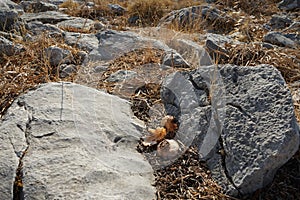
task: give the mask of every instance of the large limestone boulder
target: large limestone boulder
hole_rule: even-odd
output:
[[[155,199],[155,191],[152,185],[153,181],[152,168],[144,158],[135,150],[136,144],[141,134],[144,125],[131,114],[130,106],[128,102],[119,98],[97,90],[71,83],[62,82],[45,84],[16,99],[8,111],[1,124],[0,131],[0,180],[0,195],[4,200],[22,196],[26,199],[139,199]],[[23,187],[19,190],[13,190],[16,172],[19,172],[16,180],[22,181]]]
[[[167,112],[177,116],[180,123],[180,127],[176,137],[188,146],[194,143],[198,145],[200,158],[207,162],[214,178],[230,195],[243,196],[253,192],[265,186],[271,182],[278,168],[288,161],[299,148],[299,128],[294,115],[293,103],[290,92],[279,71],[272,66],[264,65],[252,67],[244,67],[228,65],[218,67],[214,66],[201,67],[191,72],[177,72],[167,77],[163,85],[161,93]]]

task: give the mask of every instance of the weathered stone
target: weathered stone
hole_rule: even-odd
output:
[[[107,81],[112,82],[121,82],[126,80],[132,78],[137,75],[137,73],[133,71],[127,70],[120,70],[112,74],[108,77]]]
[[[190,40],[186,39],[174,39],[166,43],[171,48],[176,50],[187,62],[196,66],[196,67],[201,66],[203,66],[212,65],[213,63],[209,55],[205,49],[201,46],[200,46],[196,43]]]
[[[300,5],[299,0],[282,0],[278,5],[279,8],[283,10],[290,11],[292,11],[300,8]]]
[[[16,10],[9,8],[10,7],[6,4],[5,3],[7,2],[0,2],[0,31],[8,31],[14,28],[13,27],[13,26],[18,19],[18,12]]]
[[[240,43],[238,41],[234,41],[230,36],[225,36],[217,34],[215,34],[209,33],[205,35],[206,41],[205,45],[211,57],[215,59],[220,58],[224,58],[228,57],[229,52],[225,49],[225,45],[228,44],[236,44]]]
[[[50,37],[62,37],[63,35],[63,31],[62,31],[54,25],[48,24],[43,24],[42,22],[36,21],[32,21],[34,22],[30,22],[25,25],[26,29],[34,36],[42,36],[40,35],[45,34]]]
[[[53,66],[57,66],[61,64],[69,64],[71,63],[72,55],[70,51],[65,49],[61,49],[61,48],[54,46],[52,46],[45,49],[45,54],[49,60],[50,65]]]
[[[284,16],[280,15],[273,15],[270,21],[270,23],[269,23],[273,30],[274,29],[282,29],[291,25],[293,21],[289,18],[288,17],[283,15]]]
[[[18,164],[22,162],[22,170],[23,194],[24,199],[58,199],[67,197],[74,199],[155,199],[155,193],[154,188],[151,184],[153,180],[153,171],[147,161],[135,149],[143,128],[141,122],[136,119],[131,112],[129,103],[119,98],[97,90],[75,84],[62,82],[46,84],[18,98],[9,109],[1,124],[0,133],[0,154],[1,198],[8,199],[13,199],[12,188],[15,174]]]
[[[297,44],[300,45],[300,34],[294,33],[287,33],[289,34],[284,34],[285,37],[292,40],[293,41]]]
[[[23,46],[21,45],[15,44],[11,41],[1,36],[0,37],[0,55],[3,54],[8,55],[6,56],[11,56],[17,54],[18,54],[23,51],[25,50]]]
[[[59,66],[60,70],[59,76],[60,78],[64,78],[69,76],[73,73],[77,72],[77,68],[76,65],[72,64],[63,64]]]
[[[23,14],[24,12],[23,8],[21,8],[23,7],[14,2],[10,0],[1,0],[0,3],[0,8],[4,8],[12,10],[17,11],[18,14]]]
[[[20,4],[23,8],[25,12],[34,12],[34,13],[50,11],[54,11],[58,10],[58,6],[57,6],[53,4],[40,1],[35,1],[37,2],[31,1],[21,1]]]
[[[169,51],[168,52],[167,51],[162,59],[162,60],[161,64],[164,65],[172,67],[188,68],[191,66],[186,62],[188,61],[185,61],[179,53],[173,51]]]
[[[296,43],[292,40],[286,37],[281,33],[277,32],[270,32],[264,36],[263,41],[266,42],[276,45],[281,46],[287,47],[294,48],[296,47]]]
[[[67,30],[71,32],[89,31],[90,30],[94,27],[94,23],[96,23],[92,20],[83,18],[77,18],[70,20],[66,20],[57,24],[58,27],[64,30]]]
[[[89,51],[89,52],[93,50],[98,48],[99,44],[99,42],[97,38],[94,34],[84,34],[69,32],[65,32],[65,43],[71,46],[75,46],[81,49],[82,50]]]
[[[109,4],[108,6],[113,13],[117,15],[123,15],[126,11],[126,9],[121,6],[117,4]]]
[[[62,12],[52,11],[46,11],[48,12],[32,13],[26,13],[22,15],[21,16],[22,19],[27,22],[38,21],[39,21],[45,24],[47,23],[51,24],[55,24],[59,22],[65,21],[66,20],[70,20],[74,18],[66,14],[60,13]]]
[[[162,99],[165,104],[167,113],[178,117],[180,124],[176,137],[186,145],[190,145],[192,141],[198,145],[201,159],[206,160],[214,178],[230,195],[245,195],[265,186],[271,182],[278,168],[288,161],[299,148],[299,128],[295,118],[293,104],[290,92],[279,71],[273,67],[266,65],[251,67],[242,67],[230,65],[201,67],[190,73],[177,72],[169,76],[162,85]]]
[[[119,31],[121,32],[110,30],[106,30],[96,34],[99,43],[99,47],[90,52],[89,57],[89,62],[107,61],[115,58],[128,52],[132,51],[136,49],[147,48],[152,48],[166,50],[171,50],[168,46],[158,40],[146,38],[132,32],[125,32]]]
[[[171,24],[175,24],[178,28],[183,29],[187,27],[195,28],[199,28],[204,26],[204,24],[206,28],[212,27],[212,31],[217,32],[227,32],[233,29],[231,27],[234,23],[234,19],[233,19],[225,13],[209,5],[207,6],[194,6],[170,12],[169,14],[160,21],[159,26],[165,26]],[[214,28],[213,27],[218,24],[218,26]]]

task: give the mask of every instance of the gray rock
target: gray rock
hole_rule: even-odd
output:
[[[118,71],[110,75],[107,80],[109,82],[121,82],[125,80],[130,79],[136,76],[137,74],[138,73],[133,71],[127,70],[118,70]]]
[[[242,67],[230,65],[225,65],[218,68],[215,66],[201,67],[191,73],[183,73],[177,72],[169,76],[162,85],[161,95],[168,114],[172,114],[178,117],[180,124],[176,137],[186,145],[190,145],[192,141],[199,146],[200,157],[206,161],[214,179],[230,194],[237,196],[239,192],[242,196],[253,192],[265,186],[271,182],[278,168],[285,164],[298,149],[299,145],[299,128],[295,118],[293,104],[290,92],[279,71],[272,66],[264,65],[252,67]],[[220,150],[225,151],[220,155]]]
[[[223,12],[209,5],[207,6],[194,6],[170,12],[169,14],[160,21],[159,26],[165,26],[171,24],[175,24],[178,28],[182,29],[186,27],[199,28],[204,26],[204,22],[207,28],[212,27],[217,24],[219,24],[217,25],[224,24],[222,25],[212,29],[212,31],[217,32],[227,32],[233,28],[228,26],[231,24],[234,25],[234,20]]]
[[[126,9],[121,6],[117,4],[109,4],[108,6],[113,13],[117,15],[123,15],[126,11]]]
[[[58,6],[53,4],[39,1],[21,1],[20,4],[23,8],[25,12],[34,12],[34,13],[50,11],[54,11],[58,10]]]
[[[179,53],[173,51],[169,51],[168,52],[167,51],[162,59],[162,60],[161,64],[164,65],[172,67],[188,68],[191,66],[186,62],[188,61],[185,61]]]
[[[167,43],[167,44],[170,48],[174,49],[189,63],[196,65],[196,67],[201,66],[203,66],[212,65],[213,63],[209,55],[205,49],[194,42],[190,40],[186,39],[174,39]]]
[[[18,12],[16,10],[9,8],[10,7],[6,4],[5,3],[7,2],[0,2],[0,31],[8,31],[13,29],[15,23],[18,19]]]
[[[130,104],[126,101],[119,98],[94,89],[70,83],[50,83],[41,86],[17,99],[8,110],[1,124],[0,132],[1,176],[0,190],[1,198],[12,199],[12,187],[16,170],[18,163],[22,163],[23,199],[59,199],[63,198],[82,199],[155,199],[155,190],[151,184],[154,179],[152,168],[135,149],[143,127],[140,121],[136,120],[130,110]],[[18,161],[19,151],[23,157]]]
[[[94,29],[97,30],[101,30],[101,31],[105,29],[107,27],[101,22],[95,22],[94,25]]]
[[[273,30],[274,29],[282,29],[287,27],[291,25],[293,21],[291,19],[284,15],[273,15],[269,23]]]
[[[285,37],[290,39],[299,45],[300,45],[300,34],[292,33],[288,33],[290,34],[284,34]]]
[[[99,42],[99,47],[90,52],[88,62],[108,61],[113,59],[128,52],[132,51],[136,49],[147,48],[152,48],[166,50],[172,50],[168,46],[158,40],[146,38],[139,35],[135,33],[127,31],[126,32],[120,31],[121,32],[110,30],[106,30],[96,34]]]
[[[59,66],[60,70],[59,77],[61,78],[65,78],[76,72],[77,72],[77,68],[76,65],[72,64],[68,65],[69,64],[63,64]]]
[[[217,2],[217,0],[206,0],[207,3],[213,3]]]
[[[58,6],[66,1],[67,0],[48,0],[46,1],[50,3]]]
[[[266,42],[276,45],[281,46],[293,48],[296,48],[296,43],[292,40],[286,37],[281,33],[277,32],[270,32],[264,36],[263,41]]]
[[[36,36],[42,36],[40,35],[45,34],[50,37],[62,37],[63,35],[63,31],[62,31],[54,25],[48,24],[44,24],[41,22],[37,21],[33,21],[33,22],[26,23],[25,28],[29,31],[31,35]]]
[[[98,65],[94,67],[94,72],[97,73],[102,73],[106,71],[107,71],[108,67],[109,67],[108,64],[104,65],[106,64],[102,65]]]
[[[21,8],[23,7],[10,0],[1,0],[0,3],[0,8],[3,8],[11,10],[17,11],[18,14],[23,14],[24,12],[23,8]]]
[[[217,34],[212,34],[210,33],[206,35],[206,42],[205,44],[208,51],[210,55],[213,59],[217,60],[217,58],[227,58],[229,53],[225,48],[225,45],[228,44],[235,44],[239,42],[233,40],[230,36],[224,36]]]
[[[70,51],[65,49],[63,49],[59,47],[53,46],[51,46],[45,49],[45,54],[46,56],[49,60],[50,65],[55,67],[61,64],[67,64],[71,63],[72,55]]]
[[[89,19],[81,18],[77,17],[79,18],[77,18],[70,20],[66,20],[57,24],[58,27],[64,30],[72,29],[75,30],[71,32],[74,32],[87,31],[91,30],[94,26],[94,21]]]
[[[65,32],[65,43],[71,46],[75,46],[82,50],[90,52],[91,51],[98,48],[99,44],[99,42],[95,34],[83,34],[71,32]]]
[[[32,13],[26,13],[20,16],[26,22],[39,21],[45,24],[47,23],[51,24],[55,24],[62,21],[74,19],[74,17],[72,17],[66,14],[60,13],[62,12],[52,11],[46,11],[48,12]]]
[[[300,4],[299,0],[283,0],[278,4],[278,8],[279,8],[286,11],[292,11],[300,8]]]
[[[16,44],[15,44],[11,41],[1,36],[0,37],[0,55],[4,54],[8,56],[10,56],[18,54],[23,51],[25,51],[25,49],[22,45]]]

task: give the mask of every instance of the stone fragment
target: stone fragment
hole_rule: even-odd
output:
[[[281,46],[287,47],[294,48],[296,47],[296,43],[292,40],[286,37],[281,33],[277,32],[270,32],[264,36],[263,41],[266,42],[276,45]]]
[[[299,0],[283,0],[278,4],[278,8],[282,10],[288,11],[292,11],[298,9],[299,11],[300,5]]]
[[[185,61],[179,53],[172,51],[169,51],[168,53],[167,51],[162,59],[162,60],[161,64],[164,65],[172,67],[187,68],[191,67],[190,66],[187,62],[188,61]]]
[[[59,65],[62,64],[67,64],[71,63],[72,55],[70,51],[65,49],[59,48],[61,47],[52,46],[45,49],[45,54],[49,60],[50,65],[54,67]]]
[[[20,97],[12,104],[0,125],[0,173],[1,180],[0,187],[0,196],[4,199],[15,199],[18,195],[26,199],[38,200],[43,199],[59,199],[63,198],[80,199],[155,199],[155,188],[151,185],[154,179],[151,166],[135,148],[144,128],[142,122],[136,119],[131,112],[129,103],[122,99],[94,89],[71,83],[61,82],[44,84]],[[17,168],[22,164],[21,174],[23,190],[13,194],[13,186]]]
[[[175,139],[179,140],[184,144],[189,146],[193,143],[198,145],[200,158],[206,161],[214,179],[221,185],[226,192],[234,196],[247,195],[267,185],[272,181],[277,170],[290,159],[299,148],[299,128],[295,117],[293,103],[290,91],[279,71],[274,67],[267,65],[261,65],[253,67],[246,67],[230,65],[220,66],[203,66],[191,72],[177,72],[167,77],[162,86],[161,96],[168,114],[176,116],[179,121],[180,126]]]

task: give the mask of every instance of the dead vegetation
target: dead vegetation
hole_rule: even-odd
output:
[[[226,57],[219,58],[216,62],[223,64],[227,63],[246,66],[254,66],[258,64],[272,64],[280,71],[288,84],[300,80],[300,57],[298,49],[279,48],[269,49],[264,48],[257,42],[261,42],[263,35],[268,31],[262,28],[263,24],[268,22],[272,14],[280,12],[276,5],[280,0],[253,0],[249,1],[243,0],[228,0],[215,3],[218,9],[226,11],[237,22],[229,24],[231,29],[223,27],[224,23],[213,22],[212,25],[217,29],[225,28],[225,32],[237,33],[237,40],[246,43],[239,45],[226,44],[225,47],[228,53]],[[16,55],[10,56],[0,55],[0,119],[16,97],[39,84],[54,81],[74,81],[73,76],[59,78],[59,69],[50,65],[49,60],[45,55],[44,49],[53,45],[69,49],[75,57],[76,64],[78,49],[67,46],[61,39],[49,38],[43,35],[33,41],[14,41],[23,45],[26,50]],[[157,25],[161,17],[173,10],[194,5],[200,5],[200,2],[189,0],[168,1],[152,0],[148,1],[144,0],[123,1],[111,0],[94,0],[96,8],[90,8],[85,4],[80,4],[72,0],[68,0],[60,6],[69,15],[89,18],[94,20],[103,17],[107,19],[115,29],[122,29],[128,26],[137,26],[141,27]],[[214,182],[204,164],[198,161],[197,151],[193,146],[173,164],[155,172],[157,193],[157,199],[233,199],[222,193],[222,189]],[[256,192],[250,199],[300,199],[299,177],[300,171],[300,149],[289,162],[279,170],[273,182],[267,187]],[[125,54],[109,64],[107,71],[103,74],[98,85],[98,89],[104,89],[111,93],[115,93],[117,84],[108,82],[107,78],[113,73],[119,70],[143,70],[145,65],[151,63],[155,64],[159,63],[163,52],[150,49],[144,49]],[[135,115],[146,122],[150,120],[149,109],[155,104],[160,102],[160,84],[145,80],[143,85],[137,88],[129,98],[133,103],[132,109]],[[111,11],[108,7],[109,3],[121,5],[128,10],[122,16]],[[190,33],[200,32],[203,27],[197,28],[193,25],[188,25],[183,29],[179,29],[179,26],[174,25],[169,28]],[[300,121],[300,104],[298,100],[295,104],[295,111],[299,123]],[[129,24],[128,19],[135,16],[138,18],[137,23]]]

